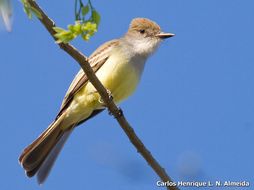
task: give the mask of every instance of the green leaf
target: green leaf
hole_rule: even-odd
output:
[[[89,11],[90,10],[89,5],[85,5],[87,6],[83,6],[81,10],[82,11],[82,15],[85,16]]]
[[[82,38],[86,41],[88,41],[89,40],[91,35],[89,34],[86,34],[82,35]]]
[[[76,35],[80,35],[79,34],[71,31],[62,29],[58,27],[54,27],[54,30],[57,31],[59,31],[54,35],[57,40],[56,43],[67,43],[71,41],[72,40],[78,36]],[[68,27],[72,28],[73,26],[72,25],[68,26]]]
[[[30,10],[27,6],[24,6],[24,11],[27,15],[30,20],[32,18],[32,14]]]
[[[21,1],[23,5],[24,11],[27,15],[29,18],[30,19],[31,19],[33,14],[39,18],[40,19],[42,19],[42,16],[40,12],[29,4],[27,1],[28,0],[21,0]]]
[[[94,23],[88,21],[88,22],[83,23],[82,26],[82,31],[86,31],[84,32],[89,31],[96,31],[97,29],[97,25]]]
[[[68,31],[74,32],[74,25],[69,25],[66,27],[70,30]]]
[[[58,33],[63,32],[61,31],[66,31],[62,28],[58,27],[53,27],[54,31]]]
[[[95,10],[93,10],[92,13],[92,18],[93,20],[97,25],[98,26],[100,22],[100,17],[99,13]]]
[[[34,14],[35,15],[40,19],[42,19],[42,15],[41,14],[38,10],[33,7],[30,7],[30,9]]]
[[[81,24],[78,20],[77,22],[76,20],[75,25],[68,25],[68,28],[71,32],[77,34],[75,35],[79,35],[81,32]]]

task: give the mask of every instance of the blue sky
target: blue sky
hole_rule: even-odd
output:
[[[253,1],[210,0],[148,1],[135,0],[123,1],[112,0],[107,2],[94,0],[93,4],[102,16],[101,24],[98,32],[88,43],[78,39],[72,43],[88,56],[102,43],[121,36],[125,33],[132,18],[139,17],[147,17],[159,23],[164,31],[175,33],[175,37],[164,42],[156,53],[148,60],[138,91],[120,106],[138,135],[161,164],[175,181],[183,180],[210,181],[220,180],[247,181],[253,184],[254,156],[253,152],[254,114],[254,52]],[[27,179],[17,160],[23,148],[39,135],[55,117],[63,97],[72,79],[79,68],[78,64],[57,46],[41,24],[35,19],[29,20],[23,12],[21,3],[13,1],[14,15],[13,31],[9,34],[2,29],[0,33],[0,83],[1,87],[0,100],[1,104],[0,115],[1,136],[0,141],[1,155],[1,178],[0,189],[39,189],[35,179]],[[47,181],[40,189],[99,189],[124,190],[157,189],[156,184],[158,178],[134,148],[114,119],[106,112],[77,128],[65,146]],[[48,14],[61,28],[73,22],[73,1],[62,2],[58,1],[47,2],[39,0],[39,3]],[[223,189],[214,187],[201,189]]]

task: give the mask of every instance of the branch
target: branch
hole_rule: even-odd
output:
[[[137,150],[143,157],[147,162],[153,169],[161,179],[162,181],[167,182],[172,182],[171,178],[169,177],[164,168],[162,168],[142,142],[135,133],[133,129],[128,122],[124,116],[122,112],[116,105],[110,97],[107,91],[99,80],[96,76],[88,61],[88,58],[71,45],[67,43],[59,43],[60,48],[62,49],[76,60],[87,76],[89,80],[93,85],[96,89],[100,95],[103,101],[106,105],[108,109],[116,119],[128,137],[131,142],[136,148]],[[26,1],[42,15],[39,19],[54,39],[56,40],[54,36],[55,32],[53,29],[55,26],[54,22],[49,18],[37,4],[34,0],[28,0]],[[176,187],[169,187],[168,185],[167,189],[172,190],[180,190]]]

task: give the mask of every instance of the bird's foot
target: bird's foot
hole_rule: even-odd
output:
[[[111,102],[113,100],[113,96],[110,90],[106,89],[108,96],[108,97],[110,100]],[[105,104],[102,98],[101,99],[101,95],[98,101],[99,101],[99,103],[106,105]]]
[[[114,114],[109,110],[108,109],[108,114],[112,116],[113,115],[116,119],[122,116],[123,116],[123,112],[121,108],[119,106],[118,111],[116,115]]]

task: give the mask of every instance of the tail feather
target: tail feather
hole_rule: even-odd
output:
[[[26,148],[24,150],[19,158],[19,160],[21,164],[25,170],[28,177],[32,177],[33,176],[38,172],[38,182],[41,184],[46,178],[50,170],[53,165],[56,158],[72,130],[73,129],[71,129],[67,131],[62,129],[61,125],[63,117],[59,117],[56,121],[51,124],[37,139]]]
[[[71,129],[67,131],[66,131],[59,140],[47,156],[46,158],[40,166],[37,173],[37,180],[39,184],[41,184],[45,181],[47,177],[50,172],[51,169],[55,162],[57,157],[64,145],[72,131],[72,129]]]

